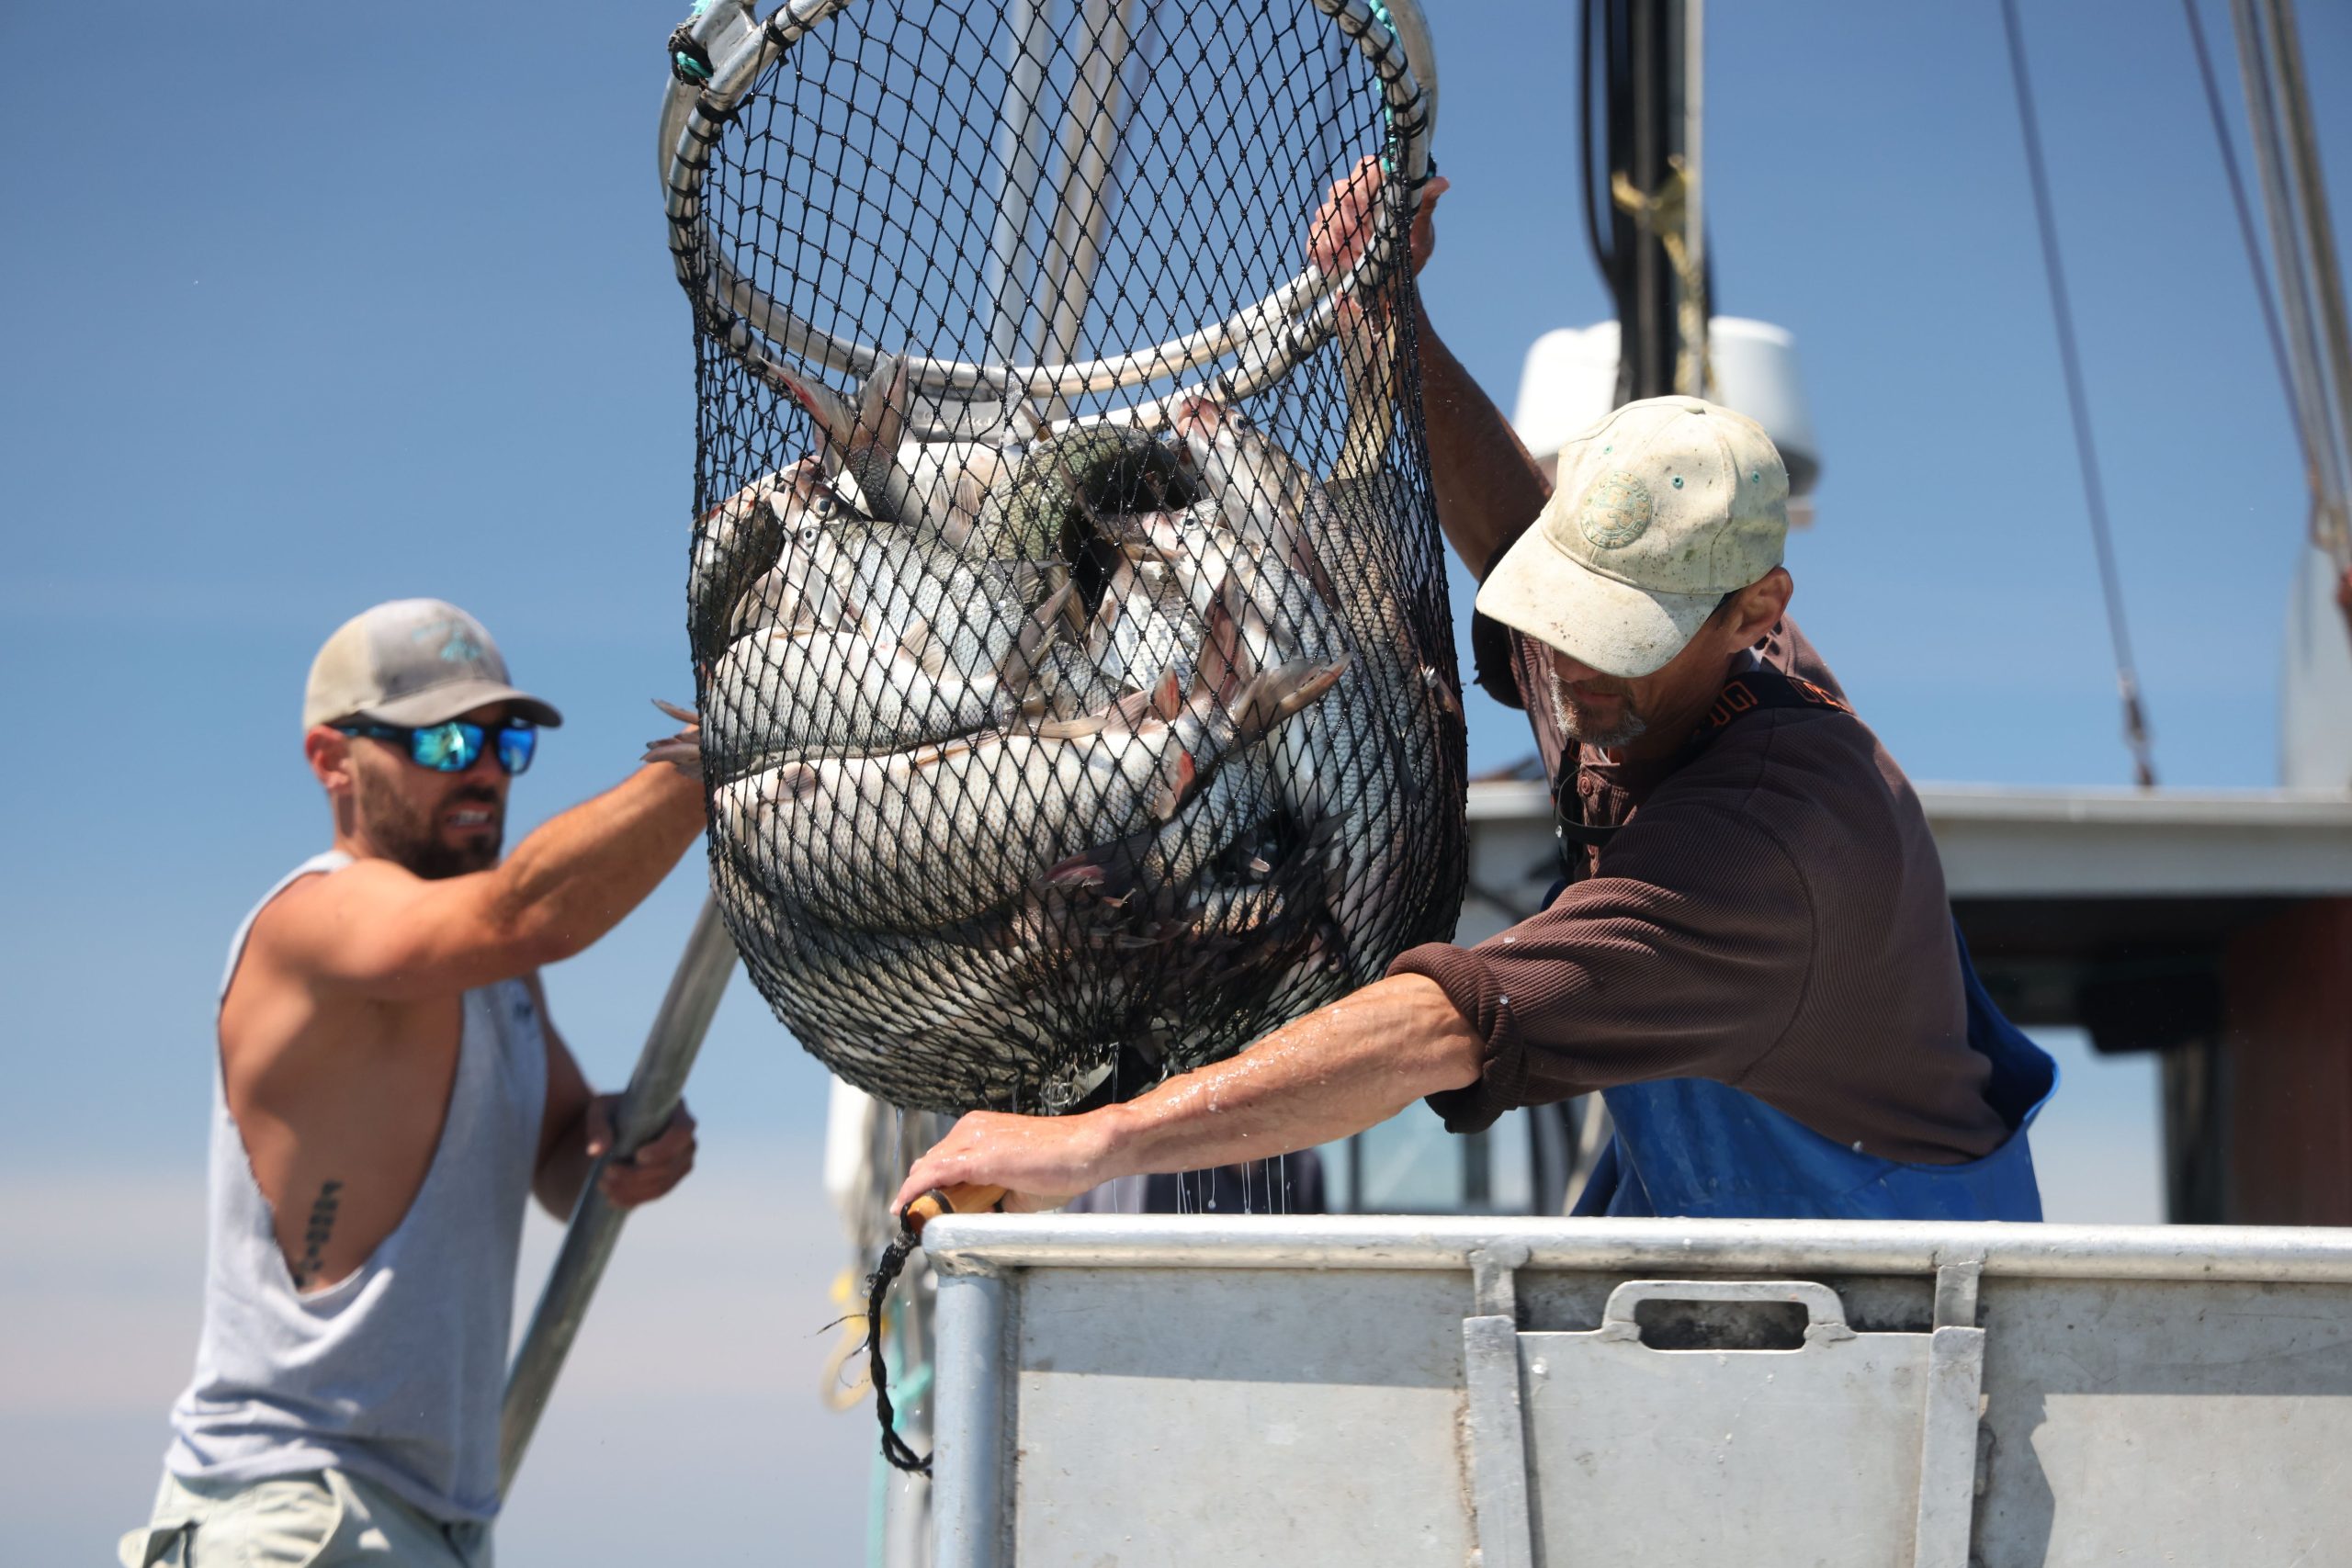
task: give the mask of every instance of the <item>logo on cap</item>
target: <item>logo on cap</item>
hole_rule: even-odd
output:
[[[1647,488],[1634,476],[1619,469],[1601,478],[1589,490],[1579,514],[1579,527],[1585,537],[1596,547],[1611,550],[1631,544],[1645,532],[1653,518],[1653,502]]]
[[[465,623],[454,617],[428,622],[412,632],[411,640],[419,646],[433,649],[436,657],[443,661],[470,663],[480,660],[483,655],[482,646]]]

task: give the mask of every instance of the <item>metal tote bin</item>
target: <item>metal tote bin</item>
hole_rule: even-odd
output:
[[[939,1270],[936,1561],[950,1565],[1456,1564],[1668,1568],[2170,1563],[2254,1568],[2352,1564],[2352,1236],[2319,1230],[1759,1222],[1038,1216],[970,1216],[936,1221],[925,1238]]]

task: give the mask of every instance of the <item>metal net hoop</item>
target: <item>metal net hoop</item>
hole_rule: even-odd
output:
[[[808,322],[752,279],[712,236],[705,220],[705,188],[714,149],[778,62],[795,45],[862,0],[797,0],[754,25],[751,9],[729,0],[702,11],[683,39],[712,62],[707,85],[680,73],[665,99],[661,135],[670,244],[680,285],[695,302],[704,331],[761,375],[780,352],[805,365],[862,378],[870,374],[886,351],[852,334],[836,335]],[[1066,403],[1074,395],[1124,390],[1233,360],[1217,377],[1180,391],[1237,400],[1265,389],[1329,338],[1338,299],[1351,294],[1375,295],[1406,255],[1410,207],[1389,201],[1379,206],[1361,256],[1341,273],[1328,275],[1309,264],[1260,298],[1217,321],[1152,344],[1085,360],[1027,365],[905,355],[910,379],[919,391]],[[1427,59],[1427,32],[1410,1],[1305,0],[1363,54],[1377,85],[1394,138],[1383,162],[1405,190],[1417,190],[1429,173],[1428,139],[1434,122],[1434,88],[1425,94],[1404,40],[1415,39]],[[1035,106],[1046,62],[1035,41],[1050,15],[1050,0],[1015,0],[1011,29],[1020,40],[1009,87]],[[1132,31],[1096,24],[1089,30],[1115,78],[1133,42]],[[1022,242],[999,218],[990,259],[1008,270]],[[1160,412],[1158,402],[1123,412],[1146,423]],[[1088,10],[1110,17],[1118,7],[1090,4]],[[1100,44],[1116,38],[1115,56]]]
[[[1402,947],[1450,934],[1462,881],[1462,720],[1415,369],[1408,236],[1431,118],[1410,9],[1362,0],[803,0],[768,16],[724,0],[672,39],[680,63],[661,129],[671,245],[696,323],[697,514],[687,592],[715,895],[756,986],[800,1042],[844,1080],[907,1110],[1071,1110],[1220,1056],[1378,975]],[[1307,222],[1331,187],[1372,158],[1383,171],[1357,249],[1328,275],[1308,260]]]

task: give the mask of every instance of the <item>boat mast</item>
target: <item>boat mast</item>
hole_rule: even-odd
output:
[[[1703,0],[1586,0],[1587,93],[1599,89],[1599,124],[1588,122],[1584,131],[1598,145],[1606,171],[1606,218],[1600,193],[1588,191],[1598,258],[1617,304],[1622,343],[1617,402],[1678,393],[1703,395],[1709,388],[1706,282],[1700,175]]]

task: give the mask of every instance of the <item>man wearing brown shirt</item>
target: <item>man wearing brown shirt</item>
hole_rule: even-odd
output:
[[[1188,1169],[1287,1152],[1354,1133],[1425,1098],[1457,1132],[1484,1128],[1509,1108],[1604,1091],[1618,1134],[1579,1210],[1628,1214],[2033,1219],[2040,1211],[2023,1129],[2054,1081],[2050,1062],[1990,1006],[1956,942],[1937,854],[1916,796],[1787,614],[1785,470],[1763,431],[1741,416],[1687,397],[1627,405],[1562,452],[1556,494],[1422,315],[1419,333],[1439,521],[1464,561],[1488,571],[1478,597],[1481,683],[1529,713],[1559,799],[1566,879],[1547,909],[1475,949],[1431,943],[1403,953],[1383,981],[1130,1102],[1057,1120],[974,1113],[914,1166],[899,1201],[956,1183],[1009,1188],[1014,1207],[1040,1207],[1120,1175]],[[1371,188],[1361,180],[1338,193],[1315,231],[1317,262],[1344,264],[1350,214]],[[1433,181],[1414,238],[1416,265],[1427,259]]]

